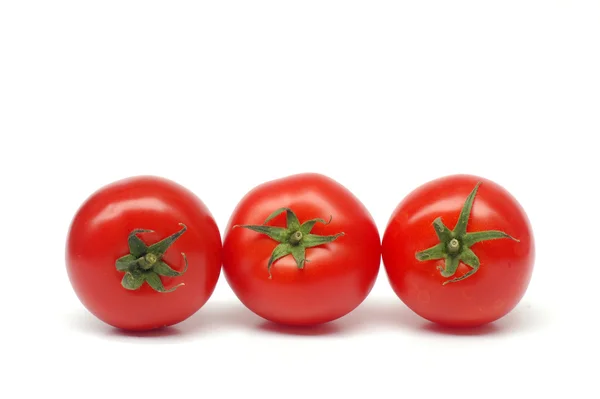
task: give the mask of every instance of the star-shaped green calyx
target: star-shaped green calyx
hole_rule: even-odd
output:
[[[332,219],[331,216],[328,222],[320,218],[311,219],[301,224],[296,215],[291,209],[283,207],[278,209],[268,216],[262,225],[236,225],[234,228],[240,227],[249,229],[266,235],[279,243],[272,252],[267,264],[267,270],[270,278],[272,278],[271,269],[274,262],[279,259],[290,254],[292,255],[297,265],[298,269],[303,269],[307,261],[306,256],[306,249],[332,242],[345,234],[342,232],[334,235],[322,236],[310,233],[316,223],[322,223],[326,225],[330,223]],[[268,226],[267,223],[282,213],[286,211],[287,227]]]
[[[488,240],[508,238],[518,242],[519,240],[501,231],[493,230],[467,233],[467,226],[475,197],[481,183],[479,182],[472,191],[465,202],[462,209],[457,222],[453,230],[445,226],[440,217],[436,218],[433,223],[435,231],[440,241],[440,243],[428,249],[416,253],[416,258],[421,261],[445,259],[445,267],[439,266],[437,268],[443,277],[451,277],[455,274],[460,262],[472,268],[468,272],[458,277],[443,282],[444,285],[461,281],[475,274],[481,265],[478,256],[469,248],[475,243]]]
[[[123,256],[116,261],[116,269],[125,273],[121,283],[123,287],[129,290],[138,290],[145,282],[156,291],[162,293],[172,292],[185,283],[181,283],[169,289],[165,289],[160,276],[175,277],[181,276],[187,271],[188,265],[187,259],[185,254],[181,253],[184,259],[185,265],[184,270],[180,271],[174,270],[161,259],[168,249],[188,228],[180,222],[181,230],[166,238],[154,244],[147,246],[137,235],[141,233],[152,233],[154,230],[136,229],[130,232],[128,239],[130,254]]]

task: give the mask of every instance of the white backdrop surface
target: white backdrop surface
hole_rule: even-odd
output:
[[[353,1],[85,2],[5,1],[0,4],[1,241],[3,245],[2,324],[2,390],[11,398],[46,396],[116,398],[192,397],[329,398],[339,397],[456,398],[536,397],[552,393],[580,398],[598,397],[596,360],[598,356],[598,225],[598,136],[600,124],[600,3],[596,1]],[[79,205],[96,189],[115,180],[139,174],[155,174],[175,180],[195,192],[207,204],[222,230],[236,204],[248,190],[265,181],[299,172],[320,172],[338,180],[358,196],[369,209],[382,232],[395,205],[416,186],[447,173],[470,173],[490,178],[514,193],[529,215],[537,243],[536,265],[529,289],[516,310],[494,324],[474,331],[454,332],[438,328],[415,315],[394,296],[382,269],[372,293],[357,310],[335,323],[310,331],[274,327],[243,308],[222,278],[209,302],[196,315],[167,332],[139,336],[118,332],[92,317],[79,302],[68,281],[64,261],[64,247],[68,226]]]

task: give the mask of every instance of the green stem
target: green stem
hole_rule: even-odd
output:
[[[454,254],[458,253],[460,249],[460,243],[455,237],[448,242],[447,247],[449,253]]]
[[[296,231],[290,238],[290,243],[293,245],[297,245],[302,241],[303,235],[301,231]]]

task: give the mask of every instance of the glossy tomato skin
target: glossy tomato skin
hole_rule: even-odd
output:
[[[101,320],[115,327],[128,330],[148,330],[176,324],[188,318],[205,304],[214,290],[221,271],[221,237],[216,223],[204,203],[190,191],[173,181],[153,176],[140,176],[117,181],[102,188],[89,197],[78,210],[72,221],[68,235],[66,249],[66,263],[69,279],[76,294],[85,307]],[[129,253],[128,236],[133,229],[144,229],[155,231],[138,235],[149,246],[180,230],[179,223],[186,224],[187,230],[165,253],[162,259],[175,270],[181,271],[184,267],[183,251],[188,259],[188,269],[181,277],[161,277],[166,289],[184,283],[173,292],[161,293],[154,290],[145,282],[138,290],[126,290],[121,284],[124,274],[116,269],[115,263],[118,258]]]
[[[475,327],[495,321],[508,313],[519,303],[526,291],[532,275],[535,253],[533,233],[528,217],[518,202],[507,190],[490,180],[470,175],[453,175],[440,178],[422,185],[408,195],[395,209],[384,232],[382,244],[383,263],[391,286],[400,299],[411,309],[424,318],[443,325],[455,327]],[[431,223],[439,216],[450,229],[456,224],[465,200],[479,181],[481,184],[475,198],[466,232],[492,230],[500,230],[520,240],[500,239],[475,243],[471,248],[481,261],[477,273],[461,281],[443,285],[448,278],[442,277],[436,266],[444,266],[444,260],[417,261],[415,253],[440,243]],[[471,269],[461,263],[455,275],[459,276]]]
[[[227,281],[237,296],[245,306],[261,317],[276,323],[300,326],[318,325],[338,319],[355,309],[369,294],[377,277],[381,260],[380,236],[372,217],[362,203],[347,189],[332,179],[319,174],[308,173],[290,176],[267,182],[253,189],[239,203],[231,217],[225,233],[223,270]],[[290,254],[273,263],[271,279],[267,270],[268,260],[277,243],[267,236],[242,228],[231,229],[234,225],[262,224],[273,211],[282,207],[288,207],[294,211],[301,223],[314,218],[332,219],[328,225],[317,223],[312,232],[319,235],[333,235],[344,231],[345,235],[328,244],[307,249],[306,253],[307,263],[301,271]],[[284,213],[271,221],[269,225],[286,227],[286,218]]]

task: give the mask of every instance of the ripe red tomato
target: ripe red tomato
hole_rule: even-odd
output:
[[[159,177],[143,176],[117,181],[102,188],[89,197],[77,212],[71,224],[66,247],[66,265],[71,284],[82,303],[91,313],[110,325],[127,330],[147,330],[176,324],[186,319],[202,307],[212,294],[220,274],[221,266],[221,243],[220,232],[207,207],[192,192],[173,182]]]
[[[534,264],[534,241],[530,223],[523,209],[513,196],[502,187],[490,180],[468,175],[454,175],[441,178],[422,185],[407,196],[397,207],[391,217],[384,233],[382,244],[383,263],[391,285],[395,292],[408,307],[424,318],[443,325],[462,327],[478,326],[497,320],[512,310],[522,298],[529,284]]]
[[[299,174],[264,183],[253,189],[241,200],[230,219],[225,235],[223,266],[225,278],[237,296],[245,306],[263,318],[278,323],[292,325],[315,325],[338,319],[353,310],[366,298],[373,286],[379,270],[381,258],[380,236],[372,217],[360,201],[344,187],[330,178],[317,174]]]

